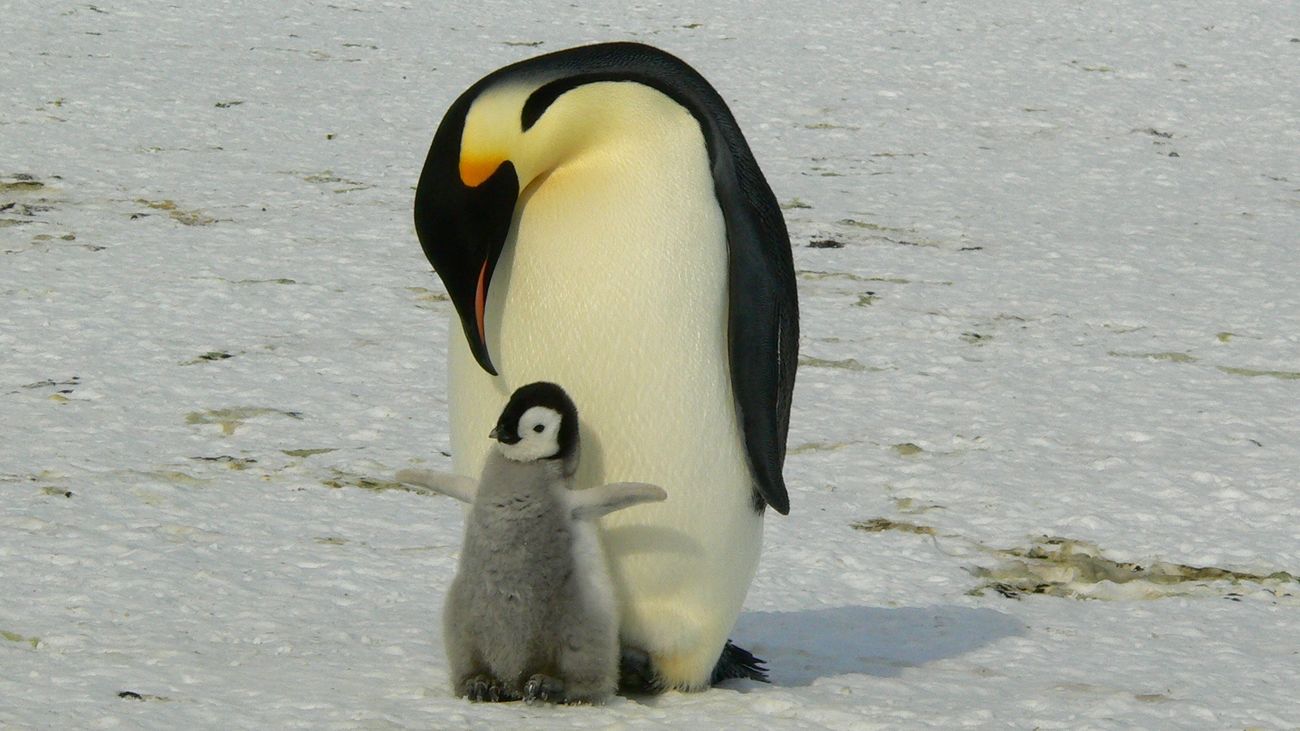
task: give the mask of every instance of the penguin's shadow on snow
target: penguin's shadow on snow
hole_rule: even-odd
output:
[[[893,677],[910,668],[962,655],[1004,638],[1025,634],[1026,626],[1013,616],[990,609],[953,606],[886,608],[850,606],[787,612],[749,612],[741,614],[733,634],[736,642],[766,661],[773,685],[788,687],[808,686],[820,678],[851,674]]]

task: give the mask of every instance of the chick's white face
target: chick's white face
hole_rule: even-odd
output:
[[[526,410],[518,421],[515,431],[519,441],[511,444],[504,440],[499,441],[497,447],[503,456],[514,461],[527,462],[554,456],[560,451],[559,437],[562,414],[552,409],[541,406],[535,406]]]

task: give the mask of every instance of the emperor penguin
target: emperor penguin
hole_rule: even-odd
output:
[[[562,387],[542,381],[516,389],[489,435],[498,443],[488,456],[478,484],[456,476],[418,470],[399,471],[399,481],[425,486],[471,503],[458,570],[448,592],[444,614],[444,638],[451,671],[453,692],[472,701],[506,701],[513,700],[596,703],[611,695],[617,687],[619,662],[618,623],[614,592],[592,520],[616,510],[667,497],[663,489],[653,485],[626,483],[574,491],[573,476],[579,462],[579,431],[575,406]]]
[[[684,61],[651,46],[621,42],[578,47],[527,59],[490,73],[456,98],[437,128],[413,201],[415,225],[423,250],[445,286],[462,326],[449,340],[448,385],[453,469],[464,476],[478,473],[489,453],[478,437],[516,386],[545,378],[561,382],[584,409],[580,428],[586,457],[575,475],[579,488],[633,480],[661,485],[670,499],[602,518],[601,533],[619,605],[625,679],[631,688],[699,690],[727,677],[765,678],[760,661],[727,641],[757,567],[765,508],[788,514],[789,502],[782,472],[798,349],[797,293],[789,239],[780,209],[729,109],[714,88]]]

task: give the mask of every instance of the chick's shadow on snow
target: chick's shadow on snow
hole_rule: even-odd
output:
[[[990,609],[950,606],[888,608],[850,606],[787,612],[750,612],[742,614],[733,633],[735,641],[766,661],[773,685],[788,687],[808,686],[821,678],[852,674],[892,677],[900,675],[905,669],[959,656],[1004,638],[1025,634],[1026,626],[1013,616]]]

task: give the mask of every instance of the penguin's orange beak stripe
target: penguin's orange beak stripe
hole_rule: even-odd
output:
[[[481,269],[477,283],[475,301],[476,322],[480,341],[486,344],[485,335],[485,305],[488,270],[488,262],[485,260]]]
[[[464,185],[471,187],[476,187],[488,179],[502,163],[503,159],[495,156],[491,157],[462,156],[459,163],[459,173]]]

